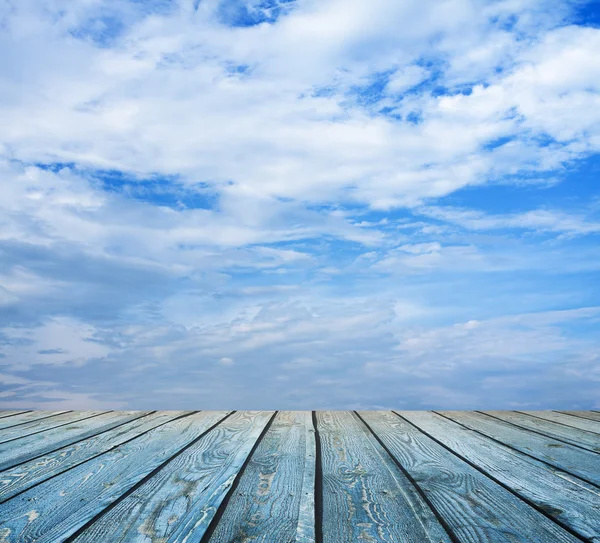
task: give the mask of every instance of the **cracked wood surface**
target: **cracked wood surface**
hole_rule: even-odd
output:
[[[589,411],[437,411],[286,411],[112,411],[36,411],[24,410],[0,411],[0,543],[32,542],[261,543],[429,542],[434,543],[553,543],[600,542],[600,413]]]

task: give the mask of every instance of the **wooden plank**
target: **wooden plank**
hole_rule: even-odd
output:
[[[311,543],[319,541],[316,532],[316,511],[315,494],[321,489],[316,483],[317,455],[320,460],[320,451],[317,447],[316,440],[316,416],[311,412],[312,428],[307,435],[307,446],[306,444],[307,455],[304,469],[302,486],[303,492],[300,503],[297,531],[295,543]]]
[[[524,498],[568,528],[591,541],[600,541],[600,491],[595,487],[573,478],[565,473],[557,471],[544,464],[478,434],[434,413],[421,411],[404,411],[401,416],[492,477]]]
[[[0,471],[5,470],[71,444],[76,441],[92,436],[102,431],[107,430],[125,422],[136,418],[144,412],[132,411],[123,411],[119,412],[111,412],[81,421],[77,421],[69,425],[26,437],[0,445]]]
[[[0,474],[0,503],[29,488],[38,483],[74,467],[98,455],[108,451],[160,425],[191,412],[179,411],[166,411],[147,415],[140,413],[136,419],[126,421],[117,427],[92,436],[5,471]]]
[[[318,428],[321,444],[323,503],[323,543],[336,543],[360,541],[379,542],[450,542],[449,537],[425,501],[383,448],[353,412],[317,412]]]
[[[391,413],[373,412],[360,412],[361,415],[426,495],[454,535],[455,540],[464,543],[495,543],[499,542],[540,543],[576,542],[581,540],[566,531],[499,485],[451,453],[415,427]]]
[[[8,417],[11,417],[15,415],[22,414],[29,412],[31,411],[27,410],[23,410],[19,411],[12,410],[3,410],[1,411],[0,412],[0,419]]]
[[[105,541],[200,541],[258,438],[274,413],[245,411],[234,414],[172,461],[74,539],[77,543]]]
[[[69,412],[67,411],[29,411],[16,415],[0,419],[0,431],[10,427],[24,424],[41,419],[52,417]]]
[[[22,542],[63,541],[97,514],[162,465],[187,445],[225,417],[228,412],[202,412],[169,422],[125,444],[75,468],[58,477],[49,480],[2,504],[3,519],[0,523],[0,534],[4,534],[5,542]],[[111,538],[102,538],[98,541],[111,541]]]
[[[593,411],[559,411],[559,413],[567,414],[568,415],[574,417],[582,418],[595,421],[600,423],[600,413]]]
[[[503,443],[517,450],[530,455],[569,473],[573,474],[596,485],[600,485],[600,455],[570,445],[511,425],[504,422],[479,413],[459,411],[445,411],[440,413],[470,428],[478,431]]]
[[[276,541],[282,543],[314,543],[314,481],[315,443],[311,412],[279,412],[257,448],[242,475],[238,485],[209,541],[227,543],[234,541]],[[305,520],[302,513],[306,511],[311,514]]]
[[[521,412],[536,417],[566,425],[572,427],[577,428],[600,435],[600,421],[594,421],[587,419],[572,416],[562,413],[551,411],[519,411]]]
[[[73,411],[48,418],[33,421],[29,423],[5,429],[0,432],[0,445],[8,442],[14,440],[62,426],[78,421],[96,416],[107,412],[105,411]],[[13,445],[18,447],[18,444]]]
[[[600,453],[600,435],[577,429],[567,427],[557,423],[528,416],[528,415],[510,411],[483,411],[487,414],[499,419],[529,430],[537,432],[543,435],[581,447],[594,452]]]

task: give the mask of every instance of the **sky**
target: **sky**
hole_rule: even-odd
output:
[[[0,0],[0,409],[599,409],[600,405],[600,2],[577,0],[54,0]]]

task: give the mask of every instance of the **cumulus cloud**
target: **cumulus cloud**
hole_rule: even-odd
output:
[[[485,397],[469,391],[476,385],[505,407],[529,392],[508,387],[501,373],[524,376],[534,405],[548,405],[562,376],[574,385],[557,396],[566,404],[575,402],[577,374],[598,374],[593,340],[584,341],[596,314],[572,317],[577,308],[597,306],[599,207],[593,180],[600,144],[600,29],[577,22],[579,3],[524,0],[441,0],[425,7],[415,0],[254,2],[216,1],[22,0],[0,9],[0,219],[0,352],[5,402],[15,405],[69,405],[144,406],[150,389],[169,407],[169,390],[187,407],[212,407],[226,398],[252,408],[276,388],[280,407],[314,408],[327,390],[326,407],[472,406]],[[539,319],[555,310],[567,316],[550,325]],[[408,374],[413,391],[398,387]],[[210,385],[189,388],[191,378]]]

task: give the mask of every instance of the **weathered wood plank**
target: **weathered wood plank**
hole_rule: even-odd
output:
[[[600,421],[594,421],[578,417],[571,416],[563,413],[552,411],[519,411],[521,412],[536,417],[566,425],[572,427],[577,428],[600,435]]]
[[[174,420],[69,471],[58,477],[49,480],[2,504],[3,517],[0,521],[0,531],[6,543],[51,542],[63,541],[87,522],[177,453],[225,417],[228,412],[203,412]],[[115,541],[103,537],[99,541]]]
[[[559,412],[488,412],[492,415],[458,412],[487,431],[444,418],[455,413],[400,412],[407,420],[387,412],[327,412],[318,414],[322,466],[315,485],[315,439],[310,412],[284,412],[271,419],[272,413],[242,412],[226,418],[227,413],[106,413],[81,421],[81,413],[58,412],[49,419],[38,416],[6,428],[14,440],[0,444],[0,543],[17,542],[111,541],[156,543],[193,542],[230,543],[297,543],[363,541],[494,543],[538,543],[586,541],[600,543],[600,454],[578,448],[598,441],[600,433],[589,430],[600,422]],[[322,531],[315,534],[314,487],[319,488],[323,484]],[[31,413],[24,412],[1,418],[1,422]]]
[[[0,445],[13,440],[20,439],[38,433],[96,416],[107,412],[105,411],[73,411],[51,417],[30,422],[26,424],[14,427],[10,427],[0,431]]]
[[[560,440],[586,449],[595,452],[600,452],[600,435],[577,429],[568,427],[554,422],[533,417],[524,414],[511,411],[483,411],[487,414],[499,419],[513,424],[523,428],[537,432],[545,436]]]
[[[36,484],[80,464],[97,455],[101,454],[137,437],[141,434],[178,417],[191,412],[177,411],[167,411],[148,415],[141,413],[136,419],[128,420],[117,427],[92,436],[0,473],[0,503],[26,490]]]
[[[76,543],[104,541],[200,541],[258,438],[274,413],[245,411],[234,414],[180,455],[114,507],[75,539]]]
[[[426,503],[409,480],[355,414],[348,412],[318,412],[317,417],[321,446],[323,501],[323,542],[328,543],[338,543],[354,541],[385,542],[450,542],[449,537]]]
[[[595,421],[600,423],[600,413],[595,411],[558,411],[559,413],[563,413],[575,417],[582,418]]]
[[[26,437],[0,445],[0,471],[5,470],[53,451],[100,432],[114,427],[124,422],[137,418],[141,413],[137,411],[123,411],[119,412],[111,412],[81,421],[76,421],[69,425]]]
[[[311,412],[279,412],[254,453],[243,474],[238,485],[209,541],[217,543],[229,543],[233,541],[255,542],[302,543],[314,543],[314,479],[315,443]],[[301,518],[304,511],[309,511],[308,519]],[[306,480],[305,473],[313,475]]]
[[[532,503],[562,524],[591,541],[600,541],[600,490],[577,479],[571,478],[568,474],[555,470],[540,462],[493,441],[471,430],[465,428],[435,413],[420,411],[406,411],[401,413],[404,418],[492,477]]]
[[[19,411],[13,410],[4,410],[0,411],[0,419],[30,412],[29,410],[23,410]]]
[[[391,413],[361,412],[362,416],[423,491],[454,534],[456,540],[462,543],[495,543],[499,542],[542,543],[574,542],[579,540],[505,489],[451,453],[415,427]]]
[[[0,419],[0,430],[14,426],[25,424],[34,421],[51,417],[65,413],[69,411],[29,411],[24,413]]]
[[[316,510],[315,495],[318,489],[316,482],[317,454],[320,460],[320,452],[317,448],[316,441],[316,416],[311,412],[311,417],[313,425],[307,435],[307,443],[306,447],[307,453],[306,461],[304,467],[303,480],[302,484],[303,492],[300,503],[297,531],[295,543],[310,543],[318,541],[316,533]],[[312,493],[309,491],[312,487]]]
[[[600,485],[600,455],[570,445],[511,425],[504,422],[479,413],[459,411],[445,411],[440,413],[470,428],[478,431],[518,450],[548,463],[562,470],[575,475],[596,485]]]

